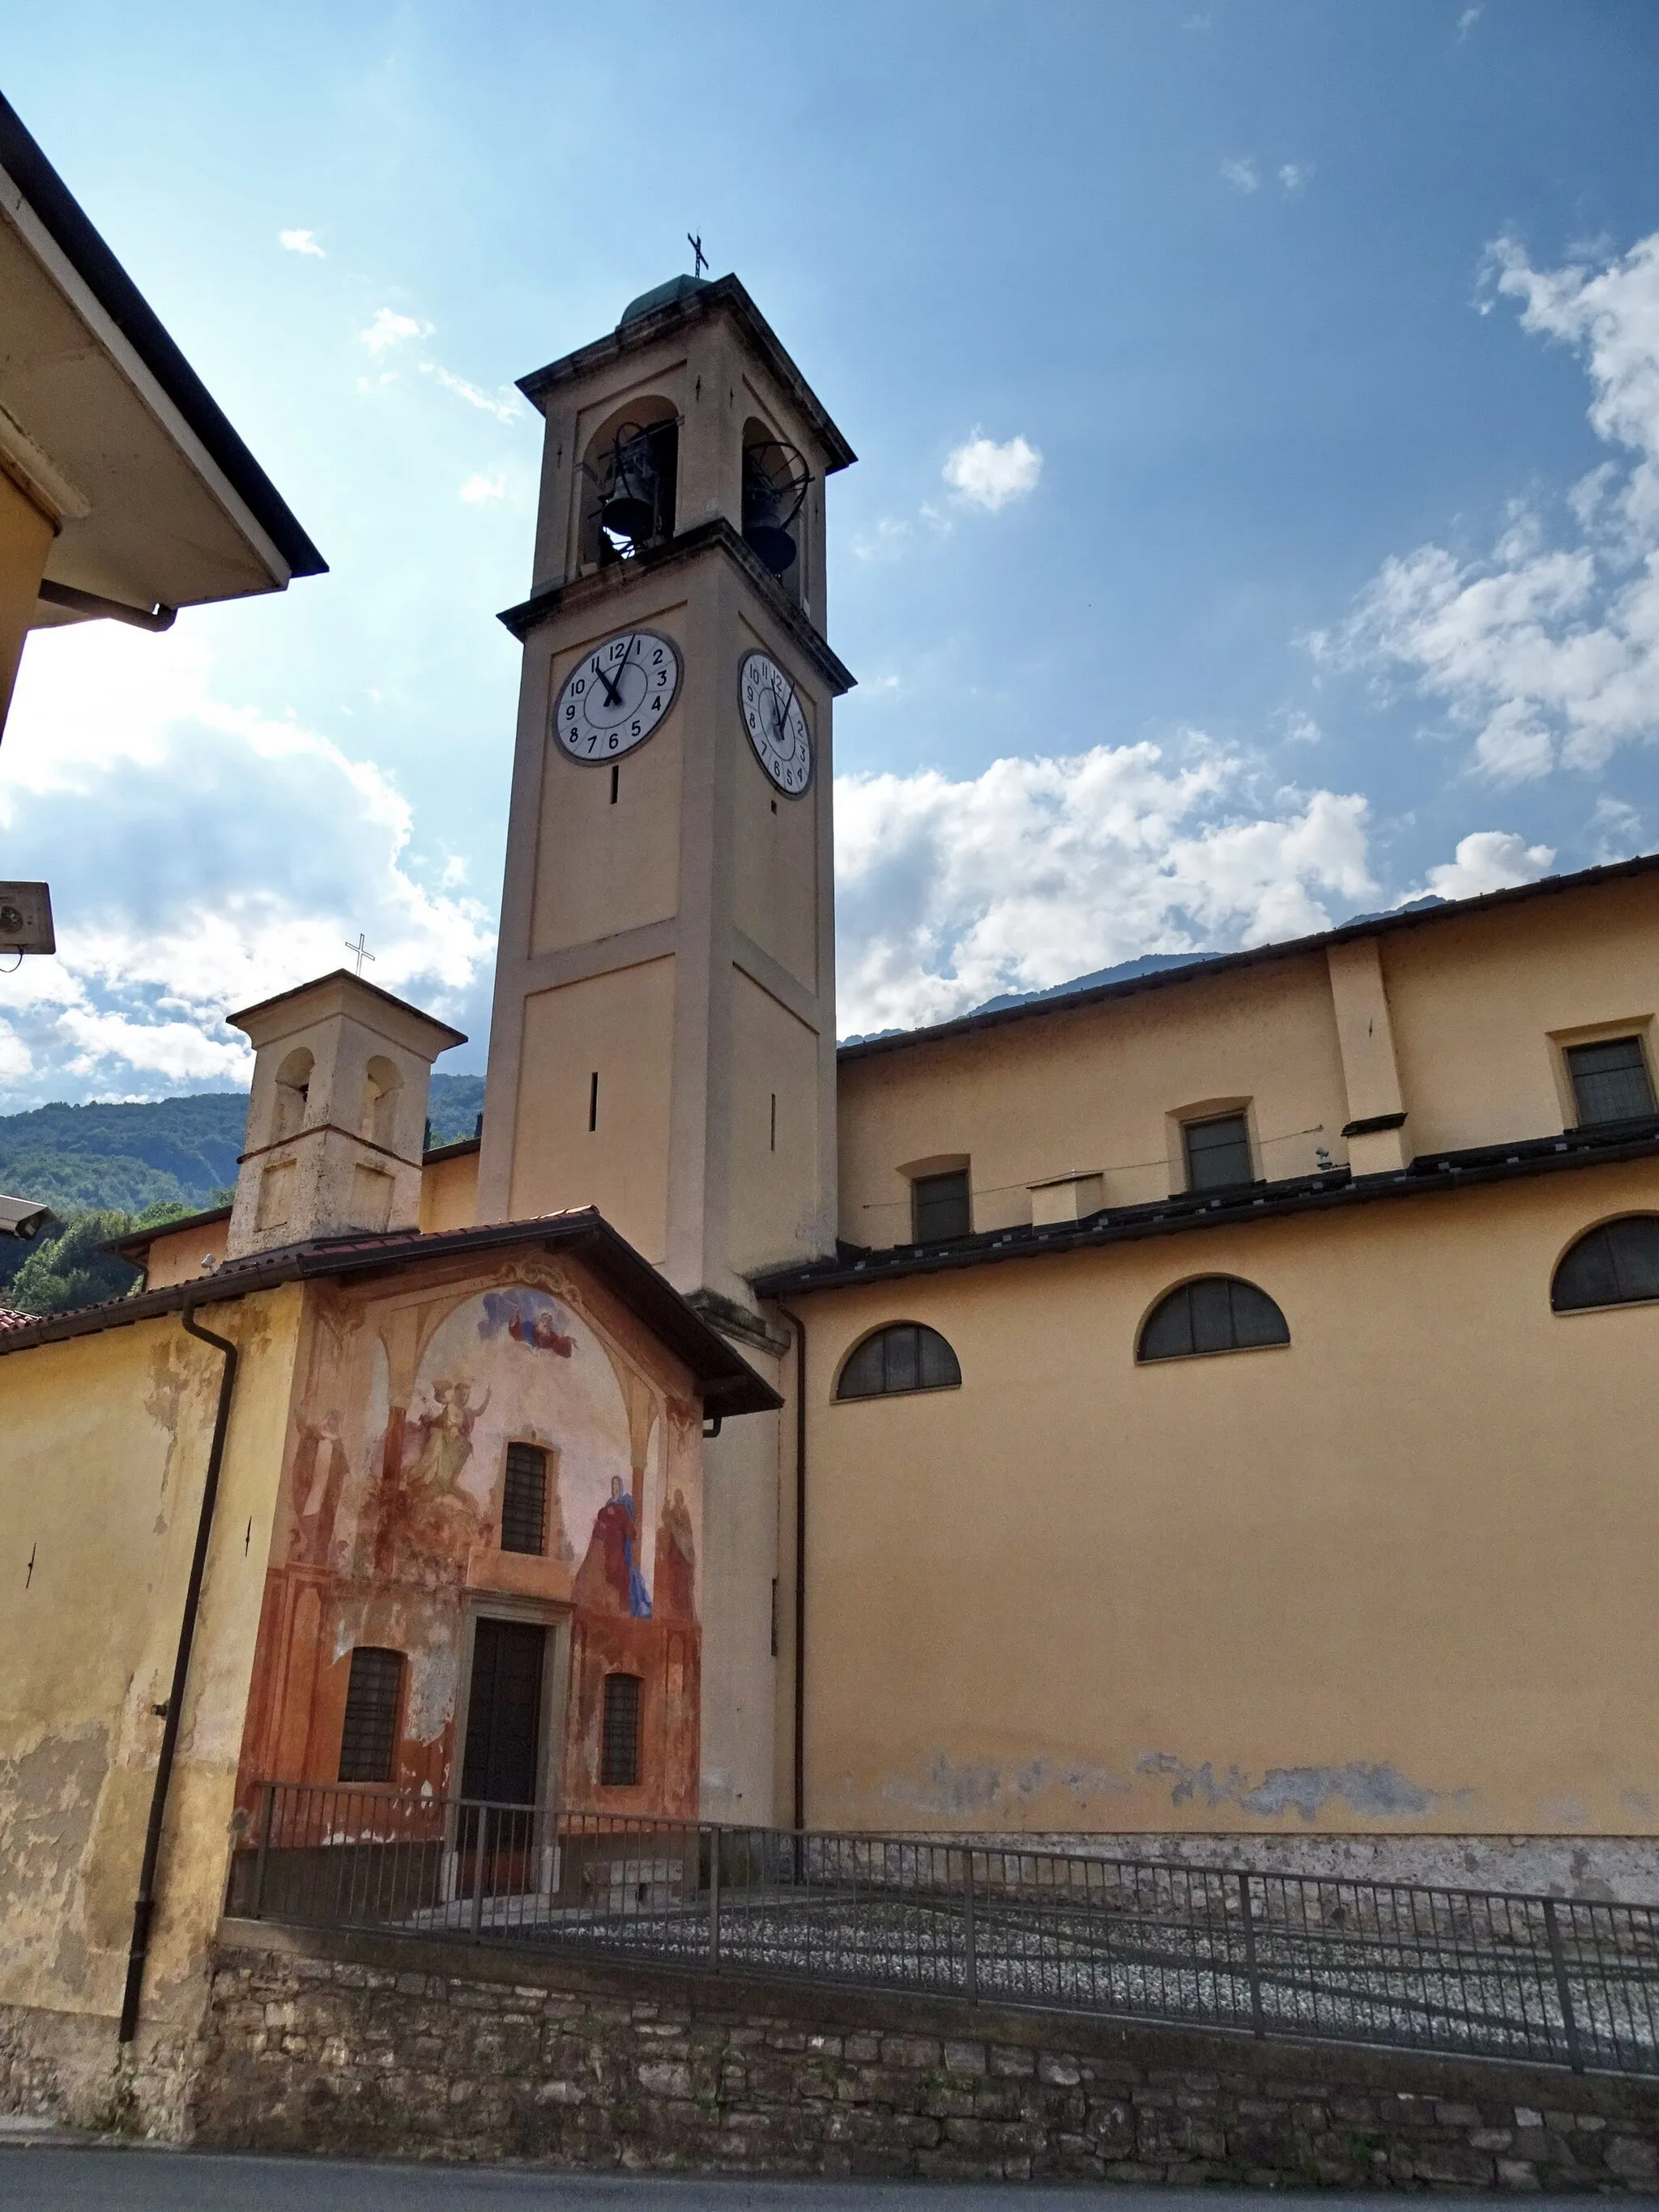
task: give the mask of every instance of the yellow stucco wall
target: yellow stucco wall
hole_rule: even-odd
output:
[[[813,1824],[1065,1831],[1285,1830],[1635,1833],[1659,1832],[1659,1495],[1650,1444],[1658,1404],[1659,1306],[1553,1316],[1549,1280],[1566,1243],[1600,1218],[1659,1206],[1659,1169],[1650,1162],[1359,1206],[1339,1218],[1284,1218],[797,1299],[810,1324],[807,1813]],[[1271,1292],[1290,1322],[1291,1346],[1136,1366],[1139,1325],[1165,1288],[1211,1271],[1240,1274]],[[871,1327],[900,1317],[939,1328],[960,1357],[961,1389],[844,1405],[830,1401],[841,1358]]]
[[[975,1229],[985,1231],[1031,1220],[1030,1183],[1070,1172],[1102,1173],[1105,1205],[1145,1203],[1179,1186],[1180,1132],[1173,1117],[1248,1102],[1258,1174],[1275,1179],[1313,1171],[1319,1143],[1342,1153],[1340,1131],[1346,1117],[1334,1012],[1322,953],[1314,954],[950,1040],[842,1062],[839,1072],[841,1233],[848,1242],[881,1246],[909,1240],[909,1182],[901,1170],[915,1163],[966,1155],[971,1161]]]
[[[225,1257],[229,1222],[227,1218],[153,1238],[149,1248],[143,1285],[148,1290],[168,1287],[211,1272],[209,1261],[216,1267]]]
[[[1100,1205],[1147,1203],[1184,1188],[1180,1123],[1208,1111],[1247,1110],[1257,1176],[1273,1181],[1314,1171],[1322,1145],[1335,1162],[1370,1173],[1418,1154],[1543,1136],[1577,1121],[1561,1048],[1598,1034],[1644,1034],[1654,1072],[1653,1030],[1659,999],[1659,874],[1581,885],[1534,901],[1435,918],[1374,940],[1394,1045],[1392,1072],[1358,980],[1364,947],[1339,947],[1332,963],[1318,949],[1066,1012],[1053,1011],[968,1036],[842,1060],[838,1067],[841,1233],[849,1242],[880,1247],[909,1240],[909,1169],[931,1160],[970,1160],[975,1230],[993,1230],[1032,1220],[1031,1184],[1068,1173],[1103,1172]],[[1395,1109],[1395,1085],[1407,1118],[1390,1159],[1373,1139],[1344,1139],[1344,1123]],[[1348,1034],[1342,1036],[1332,969],[1348,991]]]
[[[452,1158],[427,1164],[422,1171],[419,1226],[424,1235],[471,1226],[475,1224],[479,1154],[476,1149]]]
[[[0,2002],[106,2018],[118,2013],[162,1722],[153,1711],[168,1692],[218,1392],[222,1361],[169,1316],[0,1358],[0,1519],[17,1572],[0,1615]],[[236,1771],[289,1401],[301,1292],[293,1285],[199,1311],[204,1324],[237,1342],[241,1356],[164,1838],[143,2021],[187,2021],[203,1995],[200,1971],[222,1900]]]

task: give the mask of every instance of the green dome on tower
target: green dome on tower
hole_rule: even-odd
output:
[[[683,273],[636,297],[624,309],[617,326],[622,327],[658,309],[677,302],[707,287],[707,280]]]

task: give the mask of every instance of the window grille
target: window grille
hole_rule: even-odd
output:
[[[916,1177],[913,1182],[913,1239],[919,1243],[942,1241],[969,1235],[972,1229],[969,1170],[962,1170]]]
[[[1247,1119],[1242,1112],[1186,1124],[1183,1129],[1189,1190],[1199,1191],[1233,1187],[1252,1182],[1254,1172]]]
[[[507,1449],[499,1547],[505,1552],[541,1555],[546,1550],[547,1452],[540,1447],[520,1443],[510,1443]]]
[[[1552,1307],[1559,1312],[1659,1300],[1659,1216],[1633,1215],[1603,1223],[1578,1239],[1568,1250],[1556,1269],[1551,1290]]]
[[[1289,1344],[1291,1336],[1284,1316],[1273,1300],[1256,1286],[1237,1279],[1212,1275],[1178,1286],[1157,1305],[1142,1328],[1138,1357],[1143,1362]]]
[[[641,1682],[640,1677],[624,1673],[611,1673],[605,1678],[600,1783],[605,1786],[634,1786],[640,1778],[640,1712]]]
[[[857,1346],[842,1368],[836,1393],[838,1401],[957,1387],[961,1384],[961,1370],[955,1352],[944,1336],[925,1325],[899,1322],[879,1328]]]
[[[1640,1036],[1633,1036],[1566,1048],[1565,1055],[1575,1097],[1578,1127],[1652,1115],[1656,1109]]]
[[[341,1783],[387,1782],[392,1778],[404,1657],[397,1650],[360,1646],[352,1652],[337,1777]]]

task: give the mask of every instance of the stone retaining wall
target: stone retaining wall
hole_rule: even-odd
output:
[[[1273,2042],[851,1992],[837,1993],[439,1944],[307,1934],[233,1922],[224,1931],[193,2107],[194,2139],[221,2147],[549,2161],[586,2167],[872,2175],[1511,2189],[1659,2190],[1659,2087],[1568,2073]]]

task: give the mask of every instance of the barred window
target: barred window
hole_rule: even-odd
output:
[[[1640,1036],[1632,1036],[1566,1048],[1565,1057],[1573,1087],[1578,1127],[1653,1115],[1655,1100]]]
[[[342,1783],[386,1782],[392,1778],[404,1655],[394,1650],[360,1646],[352,1652],[337,1777]]]
[[[842,1401],[957,1387],[962,1380],[959,1363],[951,1346],[938,1332],[922,1324],[896,1322],[877,1330],[856,1347],[842,1367],[835,1395]]]
[[[1187,1182],[1189,1191],[1224,1188],[1250,1182],[1254,1174],[1247,1116],[1240,1112],[1185,1124],[1183,1133],[1187,1164]]]
[[[547,1453],[543,1448],[522,1443],[510,1443],[507,1448],[500,1533],[500,1548],[505,1552],[540,1555],[546,1550]]]
[[[605,1786],[634,1786],[640,1778],[640,1737],[641,1677],[624,1673],[611,1673],[605,1678],[600,1783]]]
[[[1559,1262],[1552,1285],[1551,1300],[1553,1310],[1561,1312],[1659,1300],[1659,1216],[1632,1214],[1602,1224],[1579,1238]]]
[[[913,1241],[921,1243],[952,1239],[972,1233],[969,1173],[966,1169],[915,1177],[912,1185],[913,1209]]]
[[[1291,1337],[1285,1317],[1273,1299],[1255,1285],[1237,1279],[1213,1275],[1180,1285],[1158,1304],[1143,1326],[1137,1357],[1145,1362],[1288,1344]]]

